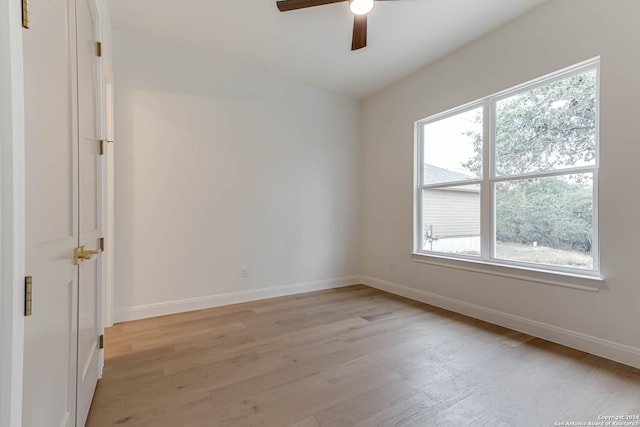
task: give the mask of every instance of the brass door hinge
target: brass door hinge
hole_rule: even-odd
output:
[[[22,27],[26,29],[30,29],[29,8],[29,0],[22,0]]]
[[[104,347],[104,335],[100,335],[98,339],[99,349],[103,349]]]
[[[105,239],[104,237],[100,237],[98,242],[99,244],[99,250],[102,252],[104,252],[105,248]]]
[[[102,57],[102,43],[100,42],[96,42],[96,54],[98,57]]]
[[[24,315],[27,316],[31,316],[32,314],[32,277],[30,276],[26,276],[25,279],[25,296]]]
[[[98,154],[100,155],[104,155],[106,151],[106,146],[108,143],[112,143],[115,141],[109,140],[101,140],[99,141],[98,142]]]

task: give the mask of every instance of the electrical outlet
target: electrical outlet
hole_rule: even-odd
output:
[[[247,266],[243,266],[242,268],[241,266],[241,277],[245,278],[249,276],[249,268]]]
[[[394,271],[394,267],[393,264],[390,263],[388,266],[388,270],[390,271]]]

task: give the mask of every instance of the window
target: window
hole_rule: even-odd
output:
[[[528,267],[553,271],[597,275],[598,269],[597,197],[598,165],[598,84],[599,60],[594,60],[417,122],[416,252],[506,265]]]

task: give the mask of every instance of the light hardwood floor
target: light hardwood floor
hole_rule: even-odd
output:
[[[143,426],[166,427],[195,426],[293,426],[302,427],[335,426],[545,426],[564,421],[597,421],[599,415],[640,414],[640,370],[480,321],[363,286],[304,294],[119,324],[106,331],[105,374],[99,382],[87,426]]]

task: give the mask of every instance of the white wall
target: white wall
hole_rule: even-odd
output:
[[[115,29],[114,34],[116,93],[116,321],[346,283],[357,283],[359,231],[358,218],[360,104],[354,100],[289,81],[165,43],[161,43]],[[298,283],[307,285],[271,291],[243,292]],[[241,266],[249,266],[249,278],[240,278]]]
[[[638,77],[640,73],[640,28],[637,19],[640,14],[640,3],[636,0],[552,0],[520,18],[365,100],[363,110],[363,175],[361,267],[365,282],[436,303],[640,366],[640,335],[638,328],[640,285],[637,256],[640,237],[638,192],[640,148],[638,121],[640,114]],[[424,264],[411,259],[413,228],[412,229],[414,121],[599,55],[601,59],[601,149],[600,205],[601,268],[606,281],[597,293]],[[394,272],[388,269],[389,263],[394,263]]]

